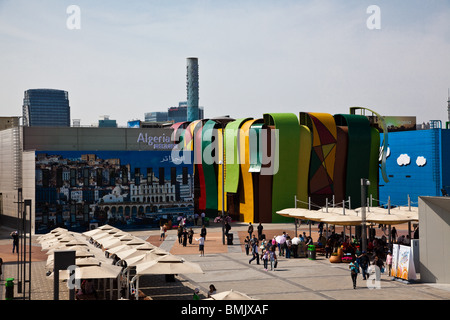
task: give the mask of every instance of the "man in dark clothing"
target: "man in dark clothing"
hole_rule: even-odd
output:
[[[207,231],[205,225],[203,225],[201,229],[200,236],[201,234],[201,238],[202,236],[206,242],[206,237]]]
[[[362,253],[359,257],[360,265],[362,272],[363,280],[366,280],[366,275],[369,276],[367,272],[368,267],[370,263],[370,260],[366,253],[366,251],[362,251]]]
[[[258,239],[257,241],[256,236],[254,236],[254,237],[251,241],[252,249],[252,253],[253,257],[249,260],[249,263],[250,265],[252,261],[256,259],[258,265],[260,264],[259,262],[258,245]]]
[[[262,237],[263,227],[261,223],[260,222],[257,228],[258,236],[258,240],[262,240]]]
[[[231,227],[228,222],[225,222],[225,234],[227,237],[229,232],[231,228]]]
[[[251,222],[249,222],[248,231],[250,239],[252,239],[253,229],[253,224],[252,226]]]
[[[19,240],[18,231],[15,231],[11,233],[11,237],[13,238],[13,246],[12,253],[14,253],[15,248],[16,250],[17,254],[19,250],[18,243],[19,245]]]

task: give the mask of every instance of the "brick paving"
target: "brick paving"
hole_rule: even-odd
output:
[[[231,232],[234,234],[233,245],[222,245],[221,226],[209,226],[205,244],[205,257],[199,257],[198,244],[194,241],[185,247],[178,243],[176,230],[170,230],[164,242],[159,240],[159,230],[132,231],[134,235],[143,239],[189,261],[197,263],[204,269],[204,274],[195,274],[177,275],[174,282],[167,282],[164,276],[159,275],[145,276],[140,279],[139,288],[153,300],[192,300],[193,288],[200,288],[201,298],[206,297],[209,284],[214,284],[219,292],[231,289],[245,293],[256,299],[271,300],[384,300],[446,300],[450,299],[450,286],[427,284],[417,282],[408,284],[390,279],[385,275],[381,276],[381,290],[369,289],[366,282],[359,278],[356,290],[352,289],[351,278],[346,264],[332,264],[324,257],[319,255],[316,260],[301,258],[297,259],[280,257],[279,268],[272,272],[264,270],[262,264],[248,263],[249,257],[245,253],[243,247],[244,240],[247,235],[247,223],[233,223]],[[46,277],[45,268],[47,256],[33,240],[32,253],[31,300],[53,300],[53,280]],[[0,282],[0,300],[4,299],[4,282],[6,278],[17,276],[17,256],[10,253],[12,247],[8,230],[0,226],[0,256],[4,261],[2,278]],[[293,236],[295,231],[293,224],[264,224],[264,233],[268,239],[285,231]],[[68,300],[69,296],[66,283],[60,282],[59,300]],[[297,231],[309,233],[309,226],[303,226]],[[16,286],[15,299],[21,299]],[[312,233],[317,235],[317,227],[312,226]],[[406,229],[397,227],[400,234],[404,233]],[[113,299],[117,299],[117,290],[113,291]],[[195,227],[197,237],[200,229]],[[109,298],[108,291],[105,298]],[[104,291],[100,290],[100,296]]]

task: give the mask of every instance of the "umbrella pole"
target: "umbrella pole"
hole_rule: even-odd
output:
[[[130,275],[130,270],[128,266],[126,271],[127,273],[126,287],[127,291],[126,294],[126,298],[129,299],[130,285],[129,277]]]
[[[309,212],[311,209],[311,197],[308,197],[308,202]],[[311,238],[311,220],[309,220],[309,235]]]
[[[389,237],[389,244],[392,244],[393,239],[392,238],[391,230],[391,226],[390,223],[388,227]],[[390,201],[390,196],[388,196],[388,215],[390,215],[390,210],[391,206]]]
[[[411,241],[411,222],[408,222],[408,232],[409,238]],[[408,206],[410,212],[411,210],[411,199],[409,193],[408,195]]]
[[[117,300],[120,300],[121,296],[120,295],[121,289],[120,291],[121,287],[121,275],[119,275],[117,279]]]
[[[112,300],[113,296],[113,278],[110,278],[110,289],[109,287],[110,291],[109,289],[110,293],[110,300]]]
[[[295,236],[296,238],[298,234],[297,229],[297,222],[298,222],[296,218],[294,219],[295,227]],[[297,208],[297,197],[295,194],[294,198],[295,196],[295,201],[294,208]]]

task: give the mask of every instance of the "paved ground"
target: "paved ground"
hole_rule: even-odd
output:
[[[231,232],[234,236],[233,245],[223,245],[220,225],[209,226],[205,246],[205,257],[199,257],[197,242],[185,247],[178,243],[175,230],[170,230],[165,241],[159,241],[159,230],[133,231],[135,235],[188,260],[199,264],[204,270],[203,274],[177,275],[175,282],[166,282],[164,276],[150,276],[142,278],[140,287],[146,295],[155,300],[192,300],[193,289],[197,287],[201,290],[201,298],[205,297],[210,284],[214,284],[218,292],[229,290],[239,291],[259,300],[436,300],[450,300],[450,285],[439,285],[416,282],[410,284],[394,280],[382,274],[380,289],[370,289],[365,281],[358,275],[357,289],[353,289],[347,264],[332,264],[324,256],[318,255],[316,261],[303,258],[292,259],[280,258],[278,268],[274,271],[265,271],[262,264],[257,265],[255,260],[250,265],[243,246],[243,240],[247,234],[247,223],[233,223]],[[45,267],[47,256],[36,243],[33,236],[32,253],[32,275],[31,300],[53,300],[53,280],[47,279]],[[8,229],[0,226],[0,256],[4,262],[1,281],[0,300],[4,299],[4,280],[10,277],[17,278],[17,256],[11,253],[12,247]],[[264,224],[264,232],[269,239],[285,231],[292,235],[296,232],[292,224]],[[60,300],[68,300],[68,292],[65,283],[60,284]],[[309,226],[303,226],[297,231],[309,233]],[[317,228],[313,227],[313,239],[317,234]],[[398,227],[399,233],[407,232],[403,228]],[[21,294],[15,292],[16,299],[22,298]],[[194,228],[198,237],[199,227]]]

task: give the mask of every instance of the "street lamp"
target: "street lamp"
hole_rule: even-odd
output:
[[[366,186],[370,186],[370,182],[368,179],[362,178],[361,179],[361,208],[362,228],[362,251],[366,251],[367,247],[366,224],[366,207],[365,209],[366,203]]]
[[[222,140],[222,160],[219,160],[219,164],[223,165],[222,166],[222,171],[221,169],[222,175],[222,210],[221,214],[222,226],[222,235],[223,245],[225,245],[225,223],[224,218],[225,220],[224,205],[225,201],[224,197],[225,197],[224,187],[225,175],[224,177],[225,171],[224,173],[225,159],[225,129],[226,125],[230,122],[235,121],[235,119],[231,118],[228,116],[224,116],[222,117],[218,117],[210,119],[214,121],[219,124],[220,124],[221,128]]]
[[[224,161],[222,160],[220,160],[219,163],[219,165],[223,166],[221,167],[222,177],[222,209],[221,213],[222,227],[222,235],[223,245],[225,245],[225,231],[224,212],[224,193],[225,195],[224,188]],[[223,139],[222,141],[222,159],[224,154],[223,149]],[[222,133],[223,135],[223,132]]]

